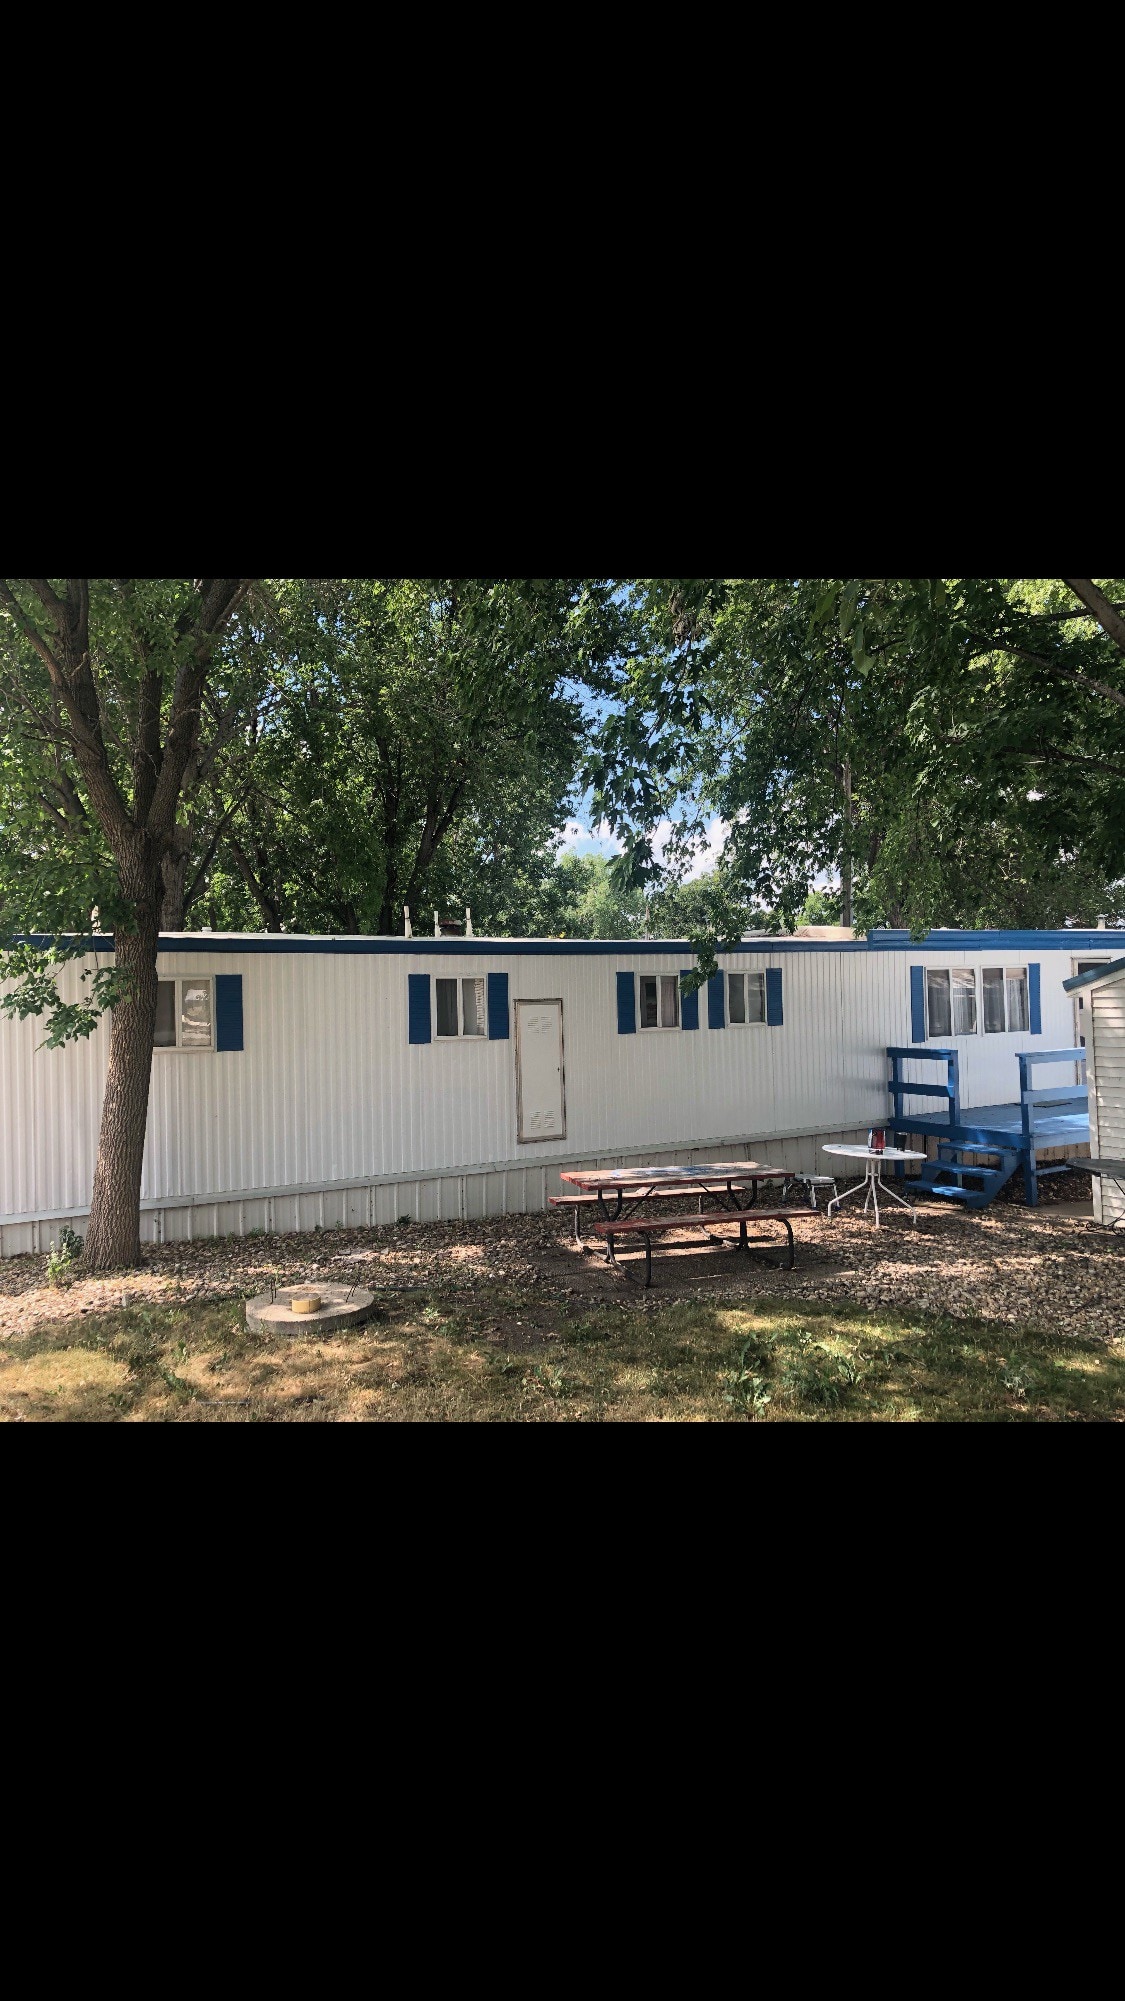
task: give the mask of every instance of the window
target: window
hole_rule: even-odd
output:
[[[952,972],[953,1030],[955,1036],[977,1033],[976,974],[972,969],[954,968]]]
[[[1029,1025],[1028,985],[1026,968],[1005,969],[1005,986],[1009,1032],[1028,1031]]]
[[[483,977],[436,979],[437,1021],[437,1037],[455,1038],[459,1035],[483,1038],[487,1036],[486,983]]]
[[[731,1024],[764,1024],[766,1019],[765,996],[765,974],[760,973],[731,973],[727,975],[728,987],[728,1019]]]
[[[926,978],[927,1008],[927,1034],[930,1039],[949,1036],[952,1032],[950,988],[950,979],[948,971],[927,969]]]
[[[985,1033],[1026,1032],[1029,1027],[1029,1004],[1027,968],[984,968],[982,975]]]
[[[485,981],[483,977],[462,978],[461,985],[462,993],[463,1033],[467,1036],[486,1037],[487,1030],[485,1000]]]
[[[154,1047],[205,1050],[213,1049],[212,979],[192,976],[158,981]]]
[[[976,974],[972,969],[954,968],[949,970],[927,969],[926,977],[928,1038],[974,1034],[977,1030]]]
[[[1006,1026],[1004,973],[1002,968],[985,968],[982,973],[983,1005],[983,1024],[985,1033],[1005,1032]]]
[[[647,976],[640,977],[640,1028],[676,1028],[679,1023],[679,984],[677,975]]]

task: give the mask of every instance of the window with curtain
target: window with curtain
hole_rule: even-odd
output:
[[[1006,1032],[1005,986],[1004,973],[1002,968],[985,968],[982,974],[983,1025],[985,1033]]]
[[[948,970],[927,969],[926,978],[927,1020],[927,1038],[948,1037],[952,1032],[950,978]]]
[[[485,981],[483,977],[462,978],[462,1007],[463,1033],[467,1036],[487,1036]]]
[[[954,968],[952,972],[952,1000],[953,1032],[955,1036],[977,1033],[976,975],[974,969]]]
[[[156,1017],[154,1031],[154,1048],[174,1048],[190,1050],[211,1050],[214,1045],[213,1018],[213,983],[210,977],[191,976],[158,980]]]
[[[985,968],[982,973],[982,984],[985,1033],[1027,1032],[1029,1028],[1029,1002],[1027,968]]]
[[[732,1024],[764,1024],[766,1019],[765,996],[765,976],[763,972],[753,973],[728,973],[728,1021]]]
[[[470,977],[459,980],[452,978],[435,979],[437,1020],[436,1027],[437,1036],[445,1038],[468,1037],[487,1038],[486,983],[484,977]]]

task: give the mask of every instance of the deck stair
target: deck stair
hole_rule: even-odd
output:
[[[970,1161],[964,1158],[967,1151],[978,1152],[955,1142],[939,1141],[938,1158],[924,1163],[915,1184],[917,1190],[974,1209],[986,1207],[1017,1170],[1020,1160],[1019,1152],[1005,1150],[994,1153],[995,1165],[974,1159]]]

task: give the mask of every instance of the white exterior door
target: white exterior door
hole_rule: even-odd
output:
[[[515,1004],[518,1141],[522,1143],[565,1137],[565,1089],[561,998],[539,1001],[517,1000]]]

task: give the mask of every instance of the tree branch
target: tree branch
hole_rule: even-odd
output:
[[[176,676],[169,727],[161,768],[148,815],[149,824],[155,832],[166,831],[172,824],[183,778],[197,741],[202,694],[215,640],[233,615],[254,580],[248,579],[202,580],[202,603],[195,622],[196,638],[186,658],[182,660]]]
[[[969,638],[984,652],[1009,652],[1040,666],[1059,677],[1075,685],[1084,686],[1125,709],[1125,695],[1097,678],[1087,675],[1076,669],[1065,668],[1058,662],[1020,646],[1010,639],[995,635],[991,636],[970,632]]]
[[[1104,595],[1090,580],[1062,579],[1064,583],[1072,590],[1119,649],[1125,653],[1125,620]]]

